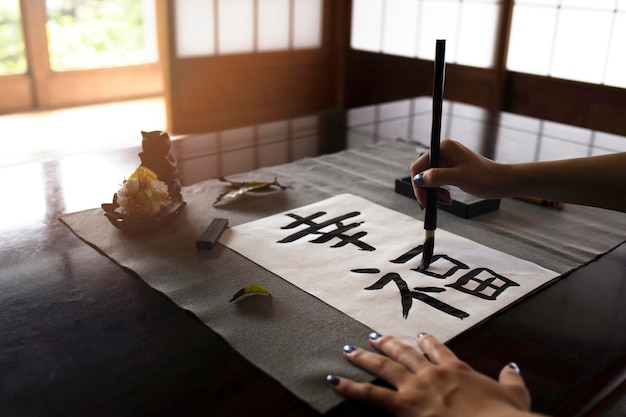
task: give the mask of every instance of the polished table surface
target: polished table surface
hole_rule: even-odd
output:
[[[131,271],[124,270],[79,240],[58,221],[58,215],[99,206],[139,164],[140,135],[136,147],[92,154],[70,155],[0,167],[7,189],[0,218],[0,335],[0,415],[14,416],[97,415],[147,415],[312,416],[318,414],[235,352],[209,328],[142,281]],[[612,251],[447,343],[460,357],[479,370],[495,377],[503,364],[513,359],[524,364],[522,372],[533,395],[533,408],[543,413],[564,416],[608,415],[606,410],[623,405],[626,371],[626,244]],[[419,98],[340,112],[328,111],[318,115],[219,132],[177,138],[174,142],[182,182],[186,185],[211,178],[402,137],[428,144],[430,129],[430,99]],[[443,133],[495,159],[509,162],[589,155],[626,150],[626,138],[509,114],[497,114],[459,103],[446,103]],[[347,401],[327,414],[331,416],[372,415],[372,407]]]

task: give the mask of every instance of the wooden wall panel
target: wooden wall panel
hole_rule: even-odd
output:
[[[425,95],[431,95],[433,84],[433,62],[410,58],[354,50],[350,50],[348,56],[346,90],[346,107],[350,108]],[[466,67],[448,63],[446,67],[446,76],[444,98],[450,100],[458,101],[493,108],[499,101],[497,78],[494,70]]]
[[[626,90],[624,89],[531,75],[511,72],[507,74],[506,93],[504,101],[503,110],[549,120],[626,136]]]
[[[447,64],[444,98],[496,110],[501,110],[591,129],[622,135],[626,135],[626,89],[504,71],[504,82],[496,69],[476,68]],[[361,51],[349,51],[345,107],[350,108],[432,94],[433,62]]]
[[[330,65],[320,52],[310,51],[279,54],[266,54],[257,57],[243,56],[178,60],[172,67],[171,109],[172,117],[169,128],[173,133],[189,133],[228,128],[247,124],[293,117],[333,106],[335,93],[330,74]]]
[[[432,62],[355,50],[349,50],[346,66],[347,73],[345,81],[345,108],[351,108],[424,95],[432,94],[432,82],[433,66]]]

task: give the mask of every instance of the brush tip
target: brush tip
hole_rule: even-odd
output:
[[[419,267],[419,270],[425,270],[429,267],[432,260],[434,249],[434,235],[430,235],[425,241],[422,254],[422,261]]]

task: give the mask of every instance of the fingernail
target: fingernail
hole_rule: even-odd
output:
[[[344,352],[349,354],[355,351],[357,349],[354,346],[350,345],[345,345],[343,348],[343,350]]]
[[[413,177],[413,179],[414,183],[418,186],[424,186],[425,182],[424,181],[424,173],[422,172]]]
[[[339,384],[340,380],[339,378],[331,374],[330,374],[326,376],[326,380],[328,384],[332,386],[336,386]]]
[[[452,200],[444,200],[438,199],[438,203],[441,204],[448,206],[452,205]]]
[[[424,332],[421,332],[417,334],[417,338],[421,338],[425,336],[428,333]]]
[[[373,332],[369,334],[369,338],[373,340],[378,340],[382,335],[376,332]]]
[[[514,362],[511,362],[508,364],[509,368],[513,369],[516,373],[520,374],[520,369],[518,365]]]

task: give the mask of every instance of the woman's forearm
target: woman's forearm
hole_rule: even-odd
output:
[[[503,191],[510,196],[535,196],[547,199],[599,207],[622,211],[626,211],[626,153],[619,153],[591,157],[563,160],[525,163],[501,166],[509,183],[503,184]]]

